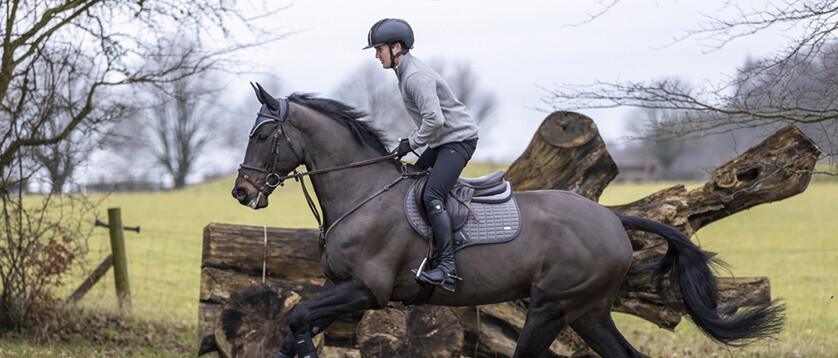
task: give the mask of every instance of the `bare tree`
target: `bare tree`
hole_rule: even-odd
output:
[[[688,144],[682,140],[666,138],[661,138],[663,133],[669,132],[669,127],[673,125],[677,125],[679,113],[677,112],[658,109],[652,109],[644,108],[639,110],[629,123],[628,128],[631,132],[638,136],[638,144],[653,160],[661,169],[656,175],[661,179],[671,179],[672,169],[677,159],[686,153],[688,148]]]
[[[74,173],[79,164],[81,164],[93,150],[92,146],[95,142],[82,138],[78,135],[72,135],[63,141],[53,144],[32,148],[32,154],[33,160],[46,171],[50,184],[50,192],[53,194],[61,194],[64,190],[65,185],[70,183]]]
[[[204,98],[208,94],[212,94],[201,87],[204,81],[199,82],[198,78],[185,78],[166,85],[172,92],[160,91],[157,97],[158,101],[151,112],[149,129],[153,132],[153,137],[156,143],[150,149],[158,164],[165,168],[173,180],[173,188],[181,188],[185,186],[187,176],[194,170],[195,164],[211,137],[209,128],[213,128],[217,121],[216,117],[210,115],[206,109],[208,105]]]
[[[173,188],[177,189],[185,187],[187,178],[197,168],[198,160],[206,155],[206,146],[223,133],[219,129],[222,117],[215,114],[212,102],[220,88],[212,88],[216,82],[214,76],[206,71],[200,76],[179,76],[176,80],[144,86],[134,98],[145,106],[133,116],[123,118],[113,130],[113,134],[121,140],[109,141],[107,148],[118,154],[122,161],[132,163],[132,166],[145,169],[152,168],[160,169],[171,177]],[[196,44],[181,40],[175,43],[178,47],[174,51],[189,52]],[[144,165],[141,158],[142,154],[147,155],[151,162]],[[136,168],[127,168],[127,170],[136,172]]]
[[[79,97],[73,98],[74,87],[85,82],[88,74],[92,69],[90,63],[76,56],[65,48],[49,48],[36,55],[37,59],[32,65],[32,71],[29,79],[34,85],[23,90],[29,98],[37,103],[34,113],[24,108],[10,115],[28,117],[30,121],[39,124],[43,135],[48,137],[58,135],[72,119],[72,109],[78,107]],[[50,144],[28,147],[32,162],[45,171],[50,182],[52,194],[60,194],[65,184],[70,180],[76,167],[86,156],[95,142],[92,138],[97,137],[96,127],[82,123],[63,140]],[[127,108],[120,106],[113,106],[109,112],[95,111],[88,116],[92,119],[89,123],[101,123],[123,114]]]
[[[282,36],[264,32],[251,25],[251,18],[232,0],[219,1],[201,0],[194,1],[150,0],[135,1],[97,0],[80,1],[62,0],[29,1],[3,0],[0,4],[0,47],[0,188],[3,208],[0,217],[0,330],[22,326],[37,318],[34,308],[43,307],[59,277],[72,260],[71,255],[85,246],[85,230],[68,230],[76,225],[93,221],[84,218],[92,211],[73,204],[66,206],[52,196],[44,196],[40,206],[22,199],[23,188],[20,184],[41,168],[32,158],[35,149],[64,142],[75,135],[79,138],[91,138],[91,133],[105,132],[115,119],[129,113],[135,104],[132,98],[122,95],[135,85],[161,84],[175,81],[212,68],[236,69],[236,64],[227,60],[234,51],[270,41]],[[198,39],[197,45],[186,54],[173,52],[169,38],[184,34]],[[245,42],[231,34],[232,27],[252,30]],[[262,14],[270,15],[279,10],[263,9]]]
[[[726,81],[704,84],[685,92],[674,82],[626,82],[612,83],[599,81],[589,85],[561,85],[549,90],[543,101],[556,108],[572,109],[626,106],[668,110],[684,110],[685,114],[681,121],[684,125],[668,133],[669,137],[698,136],[726,132],[740,128],[771,126],[794,123],[807,128],[816,135],[815,140],[825,147],[826,156],[838,155],[838,149],[833,141],[838,133],[838,75],[838,51],[835,20],[838,15],[838,5],[832,0],[816,0],[798,1],[783,0],[760,4],[758,8],[745,9],[732,2],[726,3],[725,13],[731,16],[717,17],[707,16],[697,29],[688,31],[678,39],[697,38],[714,48],[721,48],[731,41],[768,29],[783,26],[788,34],[800,33],[771,56],[750,61]],[[602,3],[604,12],[620,0],[610,0]],[[599,12],[591,16],[590,22],[603,13]]]

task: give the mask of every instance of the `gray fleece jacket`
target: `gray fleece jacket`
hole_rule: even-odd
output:
[[[432,148],[449,143],[478,138],[478,129],[475,121],[464,104],[457,99],[447,82],[434,70],[407,52],[399,59],[399,63],[395,70],[399,82],[399,86],[405,107],[417,126],[409,135],[409,141],[412,148],[417,149],[428,145]]]

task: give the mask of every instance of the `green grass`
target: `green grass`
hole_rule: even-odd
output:
[[[203,229],[209,222],[216,222],[296,228],[317,226],[306,206],[298,183],[290,181],[271,196],[269,208],[257,211],[239,205],[230,195],[234,180],[230,179],[198,185],[180,191],[111,195],[100,208],[100,217],[106,221],[108,207],[121,207],[125,226],[141,226],[141,233],[125,232],[126,237],[133,305],[122,331],[129,336],[96,343],[83,336],[54,340],[50,344],[38,343],[27,337],[5,337],[0,340],[0,356],[86,357],[91,356],[193,356],[197,350],[197,321],[199,278]],[[838,347],[833,337],[838,328],[838,302],[833,298],[838,292],[838,243],[834,239],[838,226],[838,181],[814,182],[804,194],[775,203],[760,206],[720,221],[700,230],[694,239],[732,265],[732,274],[738,276],[768,276],[771,280],[773,297],[784,299],[788,309],[788,323],[784,331],[776,340],[736,349],[718,346],[702,335],[687,321],[679,325],[673,333],[631,316],[615,314],[618,326],[632,343],[642,351],[655,357],[688,356],[835,357]],[[82,314],[110,317],[118,314],[112,276],[109,272],[79,304]],[[669,185],[665,183],[650,184],[612,184],[602,195],[603,204],[621,204],[635,200]],[[107,229],[94,230],[87,268],[74,273],[69,286],[59,294],[66,296],[109,251]],[[466,170],[463,176],[476,176],[507,167],[499,164],[473,163]],[[172,336],[168,344],[149,344],[145,342],[162,342],[163,336]]]

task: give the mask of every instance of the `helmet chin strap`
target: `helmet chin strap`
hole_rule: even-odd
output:
[[[408,49],[403,49],[397,53],[393,55],[393,44],[388,44],[389,52],[390,52],[391,66],[388,68],[393,68],[397,67],[395,62],[396,57],[400,56],[408,52]]]

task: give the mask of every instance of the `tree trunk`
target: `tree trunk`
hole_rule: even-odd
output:
[[[619,172],[608,152],[595,124],[589,117],[573,112],[554,112],[545,119],[522,155],[512,163],[507,172],[506,179],[511,182],[514,190],[519,191],[549,189],[559,189],[572,191],[596,202],[607,184],[616,177]]]

